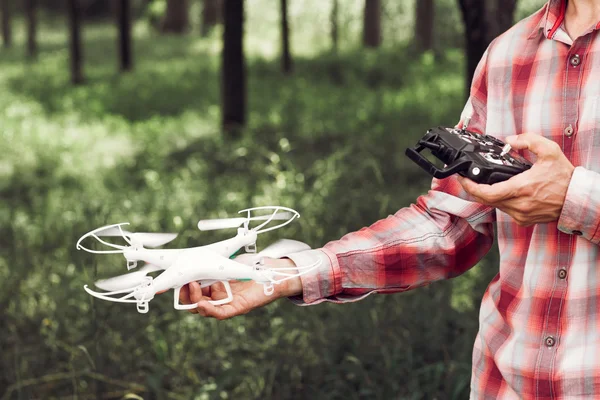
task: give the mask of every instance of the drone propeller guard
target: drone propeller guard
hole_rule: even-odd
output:
[[[91,231],[80,237],[76,244],[77,250],[83,250],[89,253],[96,254],[122,254],[127,248],[127,246],[119,245],[107,242],[100,237],[103,236],[121,236],[130,246],[132,245],[131,240],[127,237],[126,233],[129,234],[129,232],[123,230],[122,226],[130,224],[126,222],[127,223],[121,223],[104,226]],[[81,244],[85,239],[91,237],[104,245],[118,250],[93,250],[84,246]],[[115,229],[120,235],[114,235]],[[110,231],[109,235],[105,235],[107,231]],[[104,232],[104,235],[100,234]]]
[[[300,214],[296,211],[290,208],[279,206],[263,206],[261,207],[257,207],[241,210],[237,213],[247,213],[247,218],[249,222],[254,218],[258,220],[260,217],[267,220],[251,230],[259,234],[278,229],[289,224],[294,220],[300,217]],[[272,215],[263,215],[252,217],[252,212],[260,210],[273,210]],[[285,221],[277,225],[263,229],[262,228],[268,225],[271,221],[285,219]],[[284,211],[284,213],[280,213],[280,211]]]
[[[101,227],[84,234],[77,242],[76,248],[94,254],[124,254],[131,249],[137,250],[147,248],[159,247],[175,239],[178,235],[174,233],[133,233],[125,230],[121,227],[130,223],[124,223],[114,224]],[[111,248],[114,250],[94,250],[87,247],[81,243],[88,238],[92,238],[103,245]],[[121,245],[103,240],[102,237],[120,237],[127,245]],[[131,260],[127,259],[127,269],[130,270],[137,267],[137,260]]]
[[[211,219],[200,220],[198,223],[198,228],[203,231],[238,228],[242,227],[246,231],[252,231],[258,234],[273,230],[278,229],[288,224],[301,215],[298,212],[289,208],[278,206],[266,206],[262,207],[258,207],[245,209],[238,212],[238,214],[247,213],[246,217]],[[275,226],[263,229],[261,229],[273,221],[280,221],[285,221]],[[253,211],[270,210],[273,212],[257,215],[253,215]],[[259,225],[250,229],[250,222],[261,221]]]

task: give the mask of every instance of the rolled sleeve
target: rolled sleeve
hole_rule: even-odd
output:
[[[318,266],[301,276],[303,292],[302,296],[296,296],[290,298],[293,302],[300,305],[309,304],[318,304],[328,297],[333,296],[342,290],[341,277],[341,272],[336,256],[327,249],[319,249],[317,250],[309,250],[296,253],[286,256],[290,259],[299,267],[305,267],[318,262]]]
[[[563,207],[558,223],[558,229],[565,233],[579,235],[595,244],[600,244],[600,174],[586,169],[582,167],[577,167],[574,171],[568,189]]]

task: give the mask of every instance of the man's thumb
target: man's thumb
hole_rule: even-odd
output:
[[[524,133],[519,135],[506,137],[506,141],[514,150],[528,150],[540,157],[552,154],[557,144],[554,142],[540,135],[529,133]]]

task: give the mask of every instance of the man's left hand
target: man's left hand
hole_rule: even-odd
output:
[[[532,168],[505,181],[491,185],[478,184],[467,178],[459,176],[458,180],[465,190],[479,203],[497,208],[511,216],[521,226],[530,226],[536,224],[557,221],[561,213],[572,174],[575,168],[565,156],[558,144],[539,135],[525,133],[520,135],[508,137],[506,141],[514,150],[523,150],[527,149],[537,156],[537,160]]]

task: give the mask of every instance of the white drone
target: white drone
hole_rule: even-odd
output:
[[[274,290],[274,285],[309,272],[318,265],[312,265],[296,268],[265,268],[261,261],[263,257],[279,258],[300,251],[310,249],[309,245],[293,240],[282,239],[256,254],[256,241],[259,234],[281,228],[300,216],[297,211],[284,207],[272,206],[244,209],[239,213],[247,213],[246,217],[198,221],[198,228],[203,231],[232,228],[238,228],[236,237],[204,246],[180,249],[151,249],[163,245],[175,239],[178,234],[168,233],[131,233],[123,229],[124,223],[105,226],[94,230],[82,236],[77,243],[77,249],[96,254],[123,254],[127,262],[127,270],[135,269],[139,260],[147,263],[137,271],[96,282],[95,285],[106,292],[99,292],[92,290],[85,284],[84,289],[92,296],[108,301],[124,303],[135,303],[139,313],[148,313],[148,304],[157,294],[174,288],[174,309],[187,310],[196,308],[195,304],[189,305],[179,304],[179,294],[181,287],[193,281],[198,281],[203,288],[220,281],[225,287],[228,297],[221,300],[209,301],[216,306],[231,302],[233,297],[229,283],[230,280],[252,280],[263,285],[265,295],[271,295]],[[93,250],[82,245],[82,241],[91,237],[114,250]],[[229,258],[242,248],[252,255],[249,261],[254,265],[247,265]],[[121,237],[127,245],[121,245],[105,241],[100,237]],[[154,279],[148,273],[165,270]],[[265,221],[253,228],[249,227],[250,223],[256,221]],[[283,221],[278,225],[267,227],[272,221]],[[252,212],[269,212],[270,213],[252,216]]]

